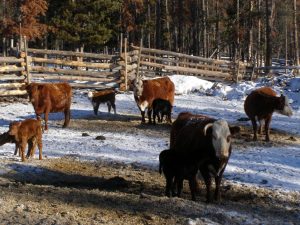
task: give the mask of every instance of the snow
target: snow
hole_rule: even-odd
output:
[[[220,83],[216,84],[194,77],[175,75],[170,77],[176,86],[175,106],[173,113],[173,119],[182,111],[205,114],[218,118],[223,118],[230,122],[235,122],[242,117],[246,117],[243,107],[244,98],[254,89],[261,86],[274,84],[274,88],[279,94],[283,93],[289,96],[294,113],[291,118],[274,113],[271,128],[287,131],[296,136],[300,134],[300,97],[299,93],[300,83],[300,78],[291,78],[287,75],[271,80],[263,79],[256,82],[243,82],[239,84],[225,85]],[[135,163],[154,168],[158,168],[158,156],[161,151],[167,148],[169,142],[168,138],[153,138],[142,135],[133,135],[117,131],[113,132],[88,132],[90,136],[82,137],[83,130],[61,129],[60,125],[53,125],[43,136],[43,145],[44,155],[49,158],[53,157],[74,156],[81,160],[97,160],[101,159],[121,161],[127,163]],[[262,147],[250,147],[246,149],[240,149],[233,147],[233,152],[224,175],[226,179],[239,184],[244,184],[285,191],[300,191],[300,146],[296,144],[289,146],[278,146],[266,145]],[[0,133],[7,131],[10,122],[27,118],[35,118],[31,104],[13,103],[15,104],[1,103],[0,122]],[[93,116],[92,106],[86,95],[87,91],[75,91],[72,109],[72,118],[83,119]],[[124,115],[140,115],[132,94],[128,94],[118,94],[116,97],[117,113]],[[19,157],[13,156],[14,144],[7,144],[0,147],[0,159],[20,160]],[[62,113],[50,114],[50,120],[63,120]],[[0,164],[0,174],[5,173],[10,169]],[[108,137],[100,142],[94,138],[101,135]],[[249,121],[243,123],[250,125]]]

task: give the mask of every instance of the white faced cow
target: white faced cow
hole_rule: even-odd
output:
[[[211,188],[211,182],[212,176],[215,180],[216,187],[215,192],[215,200],[220,201],[220,187],[222,176],[228,162],[231,152],[231,147],[232,135],[241,129],[238,127],[230,127],[225,120],[218,120],[211,118],[204,118],[202,119],[185,120],[185,123],[180,130],[176,131],[176,136],[173,140],[172,147],[173,151],[184,153],[182,157],[187,165],[183,165],[191,167],[193,165],[197,165],[202,175],[206,185],[207,193],[206,198],[209,203],[211,200],[210,194]],[[196,176],[194,175],[195,182],[196,184]]]
[[[137,104],[141,112],[142,118],[142,123],[146,122],[145,121],[145,112],[146,108],[148,110],[148,114],[149,124],[151,124],[152,104],[155,99],[161,99],[169,101],[173,107],[174,100],[175,88],[175,87],[173,82],[167,77],[158,78],[150,80],[142,80],[139,76],[135,79],[134,84],[134,97]]]

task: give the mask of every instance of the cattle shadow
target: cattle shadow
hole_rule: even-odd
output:
[[[56,187],[62,187],[82,189],[97,189],[107,191],[113,191],[118,190],[127,189],[131,186],[131,192],[135,187],[133,183],[121,177],[117,176],[112,177],[107,179],[100,177],[87,176],[83,175],[75,174],[70,174],[66,173],[36,166],[15,163],[7,164],[7,167],[16,173],[9,173],[1,175],[3,177],[16,182],[25,183],[36,185],[52,185]]]
[[[121,177],[104,178],[70,174],[24,164],[10,164],[9,166],[15,169],[17,173],[1,175],[15,182],[8,186],[9,192],[18,194],[23,190],[22,185],[28,194],[32,194],[51,202],[60,202],[63,204],[68,203],[77,207],[82,207],[85,205],[93,205],[98,208],[103,208],[111,210],[123,211],[125,213],[151,213],[158,216],[174,214],[190,218],[192,217],[207,216],[207,211],[202,207],[213,209],[217,216],[220,211],[228,209],[232,211],[232,207],[236,207],[237,211],[248,213],[252,208],[252,204],[258,207],[257,200],[259,200],[259,212],[254,213],[262,215],[272,212],[279,212],[284,213],[294,220],[297,218],[297,214],[283,205],[289,204],[289,200],[276,199],[276,204],[273,205],[263,204],[264,198],[269,199],[267,196],[260,196],[253,192],[241,191],[226,187],[226,191],[222,190],[222,204],[217,204],[213,203],[208,205],[203,201],[204,197],[197,196],[197,202],[191,202],[188,197],[178,201],[174,198],[157,198],[164,195],[163,187],[159,190],[154,191],[154,184],[143,185],[141,181],[128,181]],[[98,189],[105,192],[84,192],[84,189]],[[56,187],[56,189],[49,189],[49,185]],[[214,213],[210,210],[211,217],[214,218]],[[26,184],[31,184],[36,186],[30,186],[26,188]],[[242,203],[245,206],[238,208]],[[115,191],[114,195],[108,193]],[[281,216],[275,214],[275,218]],[[69,189],[60,189],[60,187]],[[181,204],[185,202],[189,204]]]

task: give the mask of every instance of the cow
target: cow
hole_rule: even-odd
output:
[[[72,90],[71,86],[67,83],[31,83],[26,86],[27,92],[29,96],[30,101],[32,104],[37,117],[37,118],[44,114],[45,124],[45,130],[48,130],[48,117],[49,113],[56,112],[64,112],[65,120],[63,126],[64,128],[68,126],[70,121],[70,110],[72,94]]]
[[[198,162],[200,172],[204,180],[206,187],[206,202],[211,202],[211,179],[214,178],[216,187],[214,198],[216,201],[220,201],[220,186],[223,174],[231,154],[232,144],[231,146],[232,139],[232,135],[240,131],[240,127],[230,127],[226,120],[219,120],[212,118],[205,118],[207,119],[196,120],[186,123],[178,132],[176,136],[176,140],[173,144],[173,151],[183,153],[185,158]]]
[[[141,112],[142,119],[142,123],[145,123],[145,111],[147,108],[148,114],[149,124],[153,123],[152,122],[151,120],[152,112],[152,105],[154,100],[159,98],[161,99],[168,100],[173,107],[174,100],[175,88],[175,87],[173,82],[167,77],[158,78],[150,80],[143,80],[138,76],[134,81],[134,98],[137,104],[137,105]]]
[[[171,124],[172,123],[171,114],[172,110],[172,106],[170,102],[167,100],[162,99],[158,98],[160,99],[155,99],[153,102],[153,124],[156,124],[156,115],[160,124],[163,120],[164,116],[166,116],[166,121]]]
[[[21,154],[21,158],[24,163],[25,160],[25,150],[27,143],[29,146],[27,154],[27,157],[33,156],[36,145],[38,146],[39,150],[39,159],[42,160],[42,127],[41,120],[39,119],[27,119],[23,121],[19,121],[10,123],[9,128],[8,134],[12,136],[13,136],[14,140],[16,144],[16,150],[19,149],[19,153]]]
[[[107,90],[103,90],[92,92],[88,92],[88,97],[90,100],[93,106],[94,114],[97,115],[98,113],[99,105],[102,103],[107,103],[108,110],[109,114],[111,111],[111,107],[113,108],[114,112],[114,114],[116,114],[115,97],[116,93],[115,90],[111,89],[105,89]]]
[[[193,114],[189,112],[181,112],[173,123],[171,128],[170,139],[170,148],[174,148],[173,147],[176,141],[176,137],[178,133],[181,129],[183,127],[189,122],[190,123],[207,119],[211,119],[208,116],[200,114]]]
[[[261,87],[251,92],[246,98],[244,104],[244,109],[246,114],[252,122],[253,130],[253,140],[257,142],[257,125],[256,121],[259,120],[259,126],[258,133],[261,133],[262,127],[262,121],[266,125],[264,126],[265,130],[265,141],[270,141],[269,132],[269,128],[272,116],[274,111],[287,116],[292,116],[293,113],[289,103],[288,97],[281,94],[281,96],[277,96],[276,92],[272,88],[268,87]]]
[[[189,181],[189,185],[191,193],[192,199],[194,202],[196,199],[196,195],[197,188],[196,177],[199,167],[198,162],[193,161],[185,159],[185,155],[184,154],[170,149],[166,149],[161,152],[159,156],[159,171],[160,175],[163,171],[166,180],[166,184],[165,195],[170,197],[172,191],[172,196],[176,196],[180,197],[183,184],[183,180],[186,179]],[[175,193],[175,189],[174,185],[177,185],[177,194]]]

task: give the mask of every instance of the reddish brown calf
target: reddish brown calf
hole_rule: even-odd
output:
[[[35,153],[34,152],[36,145],[35,143],[37,143],[39,150],[39,159],[42,160],[42,127],[41,122],[40,120],[32,119],[26,119],[26,120],[18,122],[12,122],[9,126],[9,135],[13,136],[16,143],[16,149],[20,149],[19,150],[21,154],[22,161],[25,161],[25,150],[27,143],[32,147],[28,149],[27,157],[31,156]]]

